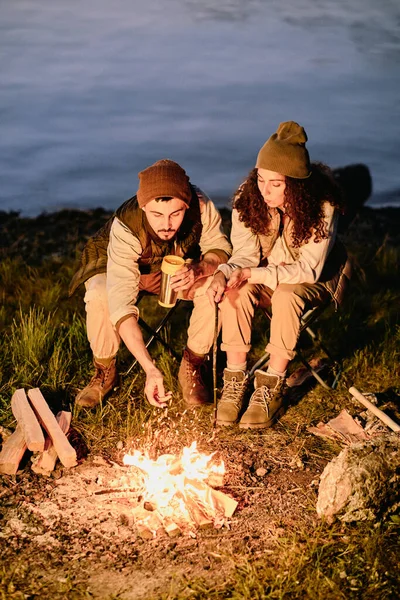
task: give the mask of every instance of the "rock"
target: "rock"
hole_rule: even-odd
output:
[[[267,471],[265,468],[261,467],[256,470],[256,475],[259,477],[264,477],[266,475]]]
[[[362,520],[372,520],[395,511],[400,505],[400,474],[397,469],[400,462],[400,438],[394,434],[387,434],[381,437],[355,444],[346,448],[326,466],[320,478],[319,493],[316,509],[319,516],[331,520],[335,516],[346,522]]]

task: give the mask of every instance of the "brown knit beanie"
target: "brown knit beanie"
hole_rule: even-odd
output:
[[[179,198],[189,206],[191,198],[191,189],[189,183],[189,178],[184,170],[180,165],[173,161],[168,159],[162,159],[147,168],[139,173],[139,188],[137,192],[137,198],[139,206],[143,207],[155,198],[165,197],[169,196]]]
[[[309,155],[305,145],[308,138],[304,129],[298,123],[291,121],[281,123],[276,131],[267,141],[258,153],[256,164],[256,168],[262,168],[279,173],[286,176],[299,179],[308,178],[311,174]]]

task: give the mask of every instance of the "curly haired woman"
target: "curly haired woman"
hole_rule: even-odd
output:
[[[345,284],[350,275],[350,268],[345,249],[336,237],[338,216],[342,210],[341,193],[328,167],[320,163],[311,163],[306,146],[307,136],[300,124],[290,121],[281,124],[260,150],[255,167],[236,193],[233,204],[231,241],[233,245],[233,254],[227,264],[219,266],[207,293],[211,301],[220,303],[222,326],[222,348],[227,354],[227,367],[224,371],[224,386],[217,413],[217,422],[221,425],[232,425],[240,420],[239,426],[243,428],[261,428],[271,426],[284,410],[283,398],[288,364],[294,357],[300,329],[301,317],[307,310],[324,302],[330,295],[336,304],[340,303]],[[246,356],[250,348],[252,319],[256,305],[269,305],[272,311],[269,342],[265,350],[271,354],[267,371],[257,370],[255,374],[255,388],[246,411],[242,414],[248,379]]]

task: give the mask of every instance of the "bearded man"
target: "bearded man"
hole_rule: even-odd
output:
[[[151,405],[164,407],[172,394],[165,392],[162,372],[156,367],[146,348],[138,321],[139,311],[136,305],[140,291],[157,295],[160,290],[162,258],[172,254],[183,257],[187,262],[172,279],[172,288],[186,299],[193,299],[193,309],[188,330],[188,337],[178,376],[184,400],[188,405],[199,405],[210,401],[209,392],[204,383],[202,373],[214,336],[214,312],[205,293],[218,266],[227,261],[231,253],[231,246],[221,227],[221,217],[212,201],[198,188],[192,184],[183,168],[172,160],[162,159],[139,173],[139,186],[137,194],[121,205],[103,228],[89,240],[83,251],[79,268],[71,282],[70,295],[84,282],[86,290],[85,297],[87,334],[93,355],[95,373],[88,385],[78,393],[75,401],[79,406],[95,407],[109,394],[118,382],[116,356],[121,340],[146,372],[145,394]]]

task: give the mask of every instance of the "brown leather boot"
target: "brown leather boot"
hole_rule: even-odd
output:
[[[185,347],[178,375],[178,380],[180,384],[184,400],[189,405],[201,405],[210,402],[210,394],[204,379],[207,375],[207,357],[203,357],[196,355],[189,349]]]
[[[76,405],[93,408],[98,405],[112,390],[118,383],[118,376],[116,366],[116,360],[114,357],[108,366],[103,365],[95,360],[94,364],[96,371],[88,385],[77,394],[75,401]]]

